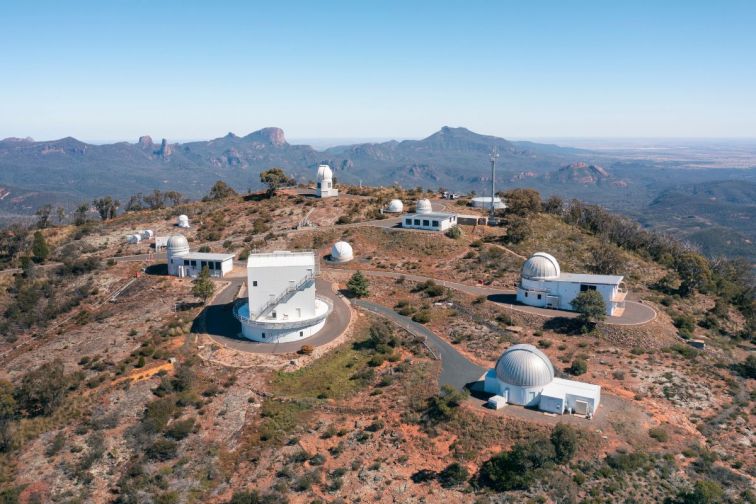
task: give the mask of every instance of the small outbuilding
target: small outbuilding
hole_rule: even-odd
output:
[[[137,244],[141,242],[142,238],[143,237],[139,234],[131,234],[126,236],[126,240],[128,244]]]
[[[523,265],[521,271],[521,278],[516,290],[518,301],[526,305],[564,310],[572,310],[571,302],[583,291],[595,290],[603,297],[607,315],[612,316],[620,316],[624,311],[627,292],[623,282],[623,276],[567,273],[561,271],[558,261],[551,255],[544,252],[536,252]]]
[[[338,196],[338,190],[334,188],[333,179],[333,172],[328,164],[319,164],[316,178],[317,188],[317,195],[321,198],[334,197]]]
[[[169,274],[175,276],[196,278],[201,272],[204,267],[207,267],[211,276],[216,277],[222,277],[233,270],[233,262],[234,254],[222,253],[212,253],[190,252],[187,239],[182,235],[176,235],[169,238],[167,243],[166,250],[168,270]]]
[[[553,366],[548,357],[532,345],[526,344],[517,344],[508,348],[500,357],[495,366],[485,374],[484,391],[496,397],[501,397],[507,403],[537,408],[542,411],[559,414],[572,413],[592,417],[599,406],[601,386],[571,380],[556,378]]]
[[[474,208],[480,208],[491,209],[491,196],[480,196],[472,198],[471,203]],[[505,203],[498,197],[494,197],[494,209],[505,209],[506,207]]]
[[[404,208],[403,205],[402,201],[398,199],[393,199],[388,205],[384,211],[387,213],[402,213]]]
[[[351,246],[348,242],[344,241],[337,241],[332,247],[330,257],[331,262],[339,263],[343,263],[351,261],[354,257],[353,254],[353,250]]]
[[[441,213],[407,214],[402,220],[402,228],[417,229],[433,231],[445,231],[457,224],[457,215],[449,213]]]

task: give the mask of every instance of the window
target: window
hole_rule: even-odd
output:
[[[542,295],[540,294],[538,294],[537,297],[538,300],[541,300],[542,299]]]
[[[317,184],[317,188],[321,188],[321,182],[318,182]]]
[[[272,313],[272,318],[275,318],[273,319],[277,318],[277,313],[278,312],[274,311]]]
[[[528,297],[528,292],[525,292],[524,295],[526,297]]]
[[[219,262],[214,262],[215,268],[216,270],[220,270],[222,269],[221,267],[221,263]]]
[[[299,333],[300,337],[303,337],[303,331],[299,331],[301,332]]]
[[[191,265],[190,264],[190,261],[186,259],[184,261],[184,265],[187,266]]]
[[[426,227],[430,226],[430,221],[428,220],[423,220],[423,224],[422,225]]]
[[[263,331],[262,336],[262,338],[265,339],[266,337],[266,335]]]
[[[195,260],[191,260],[191,262],[190,262],[192,267],[196,267],[197,265],[197,261]]]
[[[405,222],[406,225],[411,226],[412,224],[412,219],[406,219]]]
[[[580,289],[581,292],[589,291],[591,290],[595,291],[596,290],[596,286],[594,285],[589,285],[581,284]]]
[[[414,225],[419,226],[421,225],[421,223],[420,219],[414,219]]]
[[[253,287],[257,287],[258,285],[258,283],[255,279],[253,282]]]
[[[435,227],[439,227],[439,221],[437,220],[433,220],[432,222],[432,226]]]

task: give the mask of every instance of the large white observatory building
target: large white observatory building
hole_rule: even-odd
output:
[[[207,266],[211,276],[216,277],[222,277],[233,270],[233,264],[234,254],[190,252],[189,244],[185,236],[179,234],[172,236],[167,240],[166,249],[168,272],[169,275],[195,278],[199,275],[204,267]]]
[[[329,165],[325,164],[320,164],[318,167],[316,182],[317,182],[317,195],[321,198],[334,197],[338,196],[338,190],[333,187],[333,172]]]
[[[533,306],[566,310],[573,310],[571,303],[582,291],[594,290],[600,293],[606,306],[606,313],[610,316],[620,316],[624,311],[627,292],[623,282],[623,276],[567,273],[561,271],[559,264],[552,255],[542,252],[536,252],[523,265],[521,271],[521,278],[517,288],[517,300],[522,303]]]
[[[279,343],[303,340],[315,334],[325,325],[326,319],[332,310],[332,303],[329,299],[316,296],[315,279],[319,271],[316,253],[311,251],[305,252],[276,251],[269,253],[257,253],[248,255],[247,278],[248,300],[234,306],[234,314],[241,323],[243,337],[254,341]]]
[[[560,414],[569,412],[592,417],[599,406],[601,386],[555,377],[553,365],[545,354],[532,345],[526,344],[517,344],[510,347],[500,356],[494,368],[488,370],[485,376],[484,391],[495,396],[490,399],[492,404],[507,403],[538,408],[543,411]]]

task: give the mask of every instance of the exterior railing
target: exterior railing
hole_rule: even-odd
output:
[[[260,309],[254,314],[250,314],[255,318],[259,318],[279,304],[288,296],[299,290],[304,286],[314,281],[315,273],[312,272],[305,275],[301,280],[294,284],[287,286],[287,288],[277,296],[271,299]]]
[[[328,298],[317,296],[317,299],[323,302],[327,305],[327,309],[325,313],[310,318],[287,322],[270,322],[263,320],[259,320],[245,316],[239,313],[239,309],[245,303],[244,299],[238,299],[233,308],[234,317],[243,324],[268,329],[293,329],[310,326],[320,322],[329,316],[333,310],[333,302]]]

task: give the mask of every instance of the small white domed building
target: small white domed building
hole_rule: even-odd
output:
[[[402,201],[398,199],[392,199],[385,210],[385,212],[390,213],[402,213],[404,208]]]
[[[606,313],[610,316],[620,316],[624,311],[627,292],[623,282],[623,276],[567,273],[561,271],[558,261],[550,254],[543,252],[536,252],[523,265],[521,271],[521,278],[517,288],[517,300],[521,303],[532,306],[572,311],[571,302],[583,291],[594,290],[600,293],[606,306]]]
[[[317,195],[321,198],[334,197],[338,196],[338,190],[333,187],[333,172],[329,165],[325,164],[319,164],[316,178],[317,188]]]
[[[189,220],[188,216],[183,214],[178,216],[177,222],[177,226],[181,228],[188,228],[190,227]]]
[[[344,241],[337,241],[332,247],[330,255],[330,261],[337,263],[343,263],[351,261],[354,257],[353,254],[353,250],[351,246],[348,242]]]
[[[175,276],[196,278],[201,272],[204,267],[207,267],[211,276],[216,277],[222,277],[233,269],[233,264],[234,254],[222,253],[213,253],[191,252],[188,241],[185,236],[179,234],[169,237],[166,244],[166,251],[168,274]]]
[[[421,199],[416,202],[416,206],[415,213],[420,214],[428,214],[433,212],[432,206],[430,200],[426,199]]]
[[[484,389],[485,393],[494,394],[489,403],[499,405],[507,403],[537,408],[544,411],[560,414],[567,413],[574,413],[592,417],[600,404],[600,386],[571,380],[556,378],[553,365],[545,354],[532,345],[526,344],[517,344],[510,347],[500,356],[494,367],[485,374]]]

